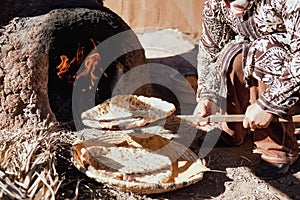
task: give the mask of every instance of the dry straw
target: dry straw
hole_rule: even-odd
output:
[[[43,123],[41,127],[27,128],[14,133],[3,131],[0,132],[0,199],[6,198],[19,199],[54,199],[62,181],[57,173],[55,163],[55,149],[57,145],[68,140],[67,135],[55,128],[46,128]]]

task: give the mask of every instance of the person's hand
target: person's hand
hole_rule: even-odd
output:
[[[274,117],[273,114],[266,112],[259,107],[256,103],[254,103],[247,108],[245,115],[245,119],[243,120],[243,124],[244,128],[249,128],[253,130],[254,130],[257,128],[265,128],[269,125],[273,118]]]
[[[212,114],[216,114],[218,107],[215,103],[208,99],[203,99],[205,100],[200,100],[196,106],[195,110],[194,111],[193,115],[196,115],[200,117],[204,117],[208,116]],[[207,122],[199,122],[192,125],[199,126],[204,126],[208,124]]]

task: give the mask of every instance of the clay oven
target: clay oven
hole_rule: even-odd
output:
[[[91,1],[69,0],[61,2],[57,1],[36,1],[16,2],[8,0],[1,2],[1,8],[7,7],[6,11],[1,13],[0,19],[2,24],[0,40],[0,129],[12,130],[26,126],[34,126],[40,123],[61,122],[72,120],[72,90],[76,74],[83,61],[96,46],[113,35],[126,31],[127,35],[113,45],[112,51],[119,51],[120,57],[116,57],[114,61],[110,63],[100,80],[95,80],[97,91],[96,98],[90,99],[94,103],[98,103],[110,97],[112,85],[120,71],[123,73],[146,62],[143,50],[137,38],[128,25],[116,14],[103,6],[101,2]],[[99,52],[100,65],[106,62],[106,57],[105,53]],[[63,62],[69,64],[69,69],[59,72],[59,67]],[[87,76],[90,80],[93,74],[90,70]],[[125,53],[128,48],[136,50]],[[89,88],[82,88],[86,93]]]

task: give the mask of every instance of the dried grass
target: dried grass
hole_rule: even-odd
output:
[[[55,199],[55,196],[62,182],[56,170],[56,158],[55,160],[57,145],[65,143],[70,143],[73,141],[67,131],[62,131],[56,126],[44,127],[44,124],[39,127],[29,128],[25,128],[14,133],[4,131],[0,131],[0,199],[4,198],[23,199]]]

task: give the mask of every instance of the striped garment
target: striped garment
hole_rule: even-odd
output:
[[[245,81],[249,87],[249,81],[252,76],[270,86],[260,97],[257,101],[257,104],[266,111],[281,116],[287,114],[292,106],[299,100],[300,76],[300,0],[252,0],[242,20],[232,14],[226,6],[224,0],[206,0],[204,4],[202,30],[202,36],[199,44],[198,65],[198,84],[197,99],[209,99],[220,105],[222,100],[227,98],[226,78],[226,74],[231,61],[237,53],[243,52],[243,67],[245,75]]]

